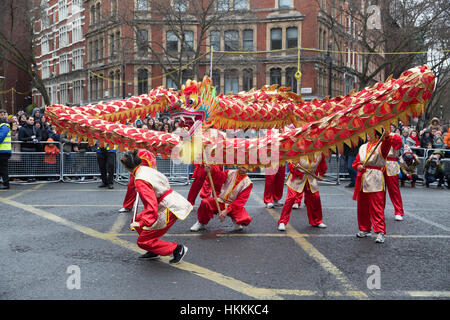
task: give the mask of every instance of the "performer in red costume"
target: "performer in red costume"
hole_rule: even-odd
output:
[[[286,183],[288,187],[288,190],[286,198],[278,224],[278,230],[285,231],[286,224],[289,222],[291,212],[294,204],[301,200],[301,195],[305,194],[305,201],[309,222],[313,227],[326,228],[326,226],[322,220],[322,210],[320,196],[317,179],[313,176],[304,172],[301,167],[320,178],[326,173],[327,169],[326,161],[322,154],[316,154],[312,162],[306,157],[302,157],[297,164],[288,163],[290,173]]]
[[[280,165],[277,172],[272,175],[265,175],[264,202],[267,208],[272,208],[275,206],[280,206],[284,205],[279,201],[282,199],[285,179],[285,166]]]
[[[136,215],[135,221],[130,224],[130,228],[135,228],[139,235],[137,242],[138,247],[148,252],[143,255],[139,258],[149,260],[159,258],[159,256],[167,256],[173,254],[173,258],[168,262],[175,264],[181,262],[188,249],[185,245],[161,240],[159,238],[163,236],[177,220],[178,218],[183,220],[188,216],[192,209],[192,205],[183,197],[178,193],[172,190],[166,177],[161,173],[156,170],[146,166],[141,165],[141,160],[138,156],[137,151],[125,153],[120,160],[124,166],[134,178],[135,188],[145,208],[140,213]]]
[[[122,213],[131,211],[136,198],[136,192],[134,180],[134,176],[130,174],[130,180],[127,187],[127,193],[126,193],[122,208],[118,211]],[[138,153],[139,158],[142,160],[141,164],[156,169],[156,158],[154,154],[144,149],[140,149]]]
[[[398,161],[400,154],[400,150],[402,146],[402,138],[397,134],[391,133],[392,146],[391,147],[388,154],[384,171],[384,175],[389,196],[394,207],[395,221],[402,221],[404,216],[404,212],[402,198],[399,186],[399,177],[400,169]]]
[[[352,165],[354,169],[358,171],[353,199],[357,201],[357,214],[359,230],[361,230],[355,235],[360,238],[368,237],[371,233],[371,227],[378,236],[374,242],[383,243],[385,239],[386,230],[384,213],[386,200],[385,185],[383,170],[386,163],[386,159],[392,144],[392,136],[386,136],[378,146],[374,149],[382,135],[376,131],[375,135],[368,135],[368,142],[362,145]],[[373,149],[373,154],[368,158]]]
[[[208,180],[204,165],[196,165],[193,175],[193,181],[191,185],[190,189],[188,193],[187,200],[193,205],[194,205],[199,192],[202,199],[209,197],[212,189]],[[214,182],[216,190],[220,190],[219,185]]]
[[[240,166],[238,170],[229,170],[223,171],[217,166],[205,166],[205,172],[210,171],[215,185],[220,187],[214,190],[221,190],[217,200],[218,200],[220,208],[220,213],[217,207],[216,199],[213,197],[207,199],[203,199],[197,211],[198,221],[191,227],[190,231],[198,231],[204,229],[214,214],[218,214],[220,220],[224,221],[227,215],[234,221],[234,230],[239,231],[249,224],[252,219],[249,215],[244,207],[250,195],[253,185],[246,173],[246,168]]]

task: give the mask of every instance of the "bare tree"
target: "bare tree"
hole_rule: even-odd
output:
[[[32,84],[41,94],[46,105],[50,104],[50,100],[43,81],[38,71],[34,42],[33,22],[40,18],[42,14],[39,6],[35,6],[34,0],[2,0],[0,3],[0,9],[3,13],[3,15],[7,15],[2,23],[6,23],[0,34],[0,59],[8,63],[25,72],[31,80]],[[21,30],[19,33],[17,30]]]
[[[334,0],[322,1],[316,0],[322,17],[327,25],[337,51],[342,51],[342,39],[349,39],[356,42],[360,51],[368,54],[360,54],[361,68],[349,68],[344,65],[336,65],[335,68],[348,73],[354,74],[359,80],[359,89],[363,89],[377,76],[382,72],[398,77],[405,70],[414,66],[428,64],[437,77],[438,84],[429,104],[425,116],[427,120],[436,110],[449,80],[449,64],[450,52],[444,52],[448,47],[449,39],[449,22],[450,2],[446,0],[387,0],[371,1],[371,7],[365,0],[352,0],[342,1]],[[356,29],[350,28],[354,34],[347,33],[346,19],[355,22]]]
[[[198,67],[206,62],[202,59],[209,50],[206,41],[210,31],[222,27],[235,12],[233,8],[223,5],[227,1],[217,0],[176,0],[172,1],[162,0],[151,1],[151,17],[146,16],[145,12],[134,10],[123,11],[119,14],[119,18],[122,23],[132,28],[133,39],[127,39],[136,43],[135,53],[146,55],[153,62],[160,66],[164,74],[168,75],[179,89],[183,83],[183,74],[188,77],[197,80],[202,78]],[[145,29],[150,24],[152,32],[161,35],[156,39],[149,39]]]

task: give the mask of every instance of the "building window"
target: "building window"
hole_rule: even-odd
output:
[[[173,0],[173,8],[175,12],[186,12],[187,8],[187,0]]]
[[[178,39],[176,35],[173,31],[167,31],[166,34],[166,50],[169,51],[177,51],[178,49]]]
[[[148,71],[145,69],[139,69],[138,72],[138,95],[147,94],[149,86],[148,85]]]
[[[248,91],[252,89],[253,87],[253,71],[250,69],[244,69],[243,72],[243,86],[242,90],[244,91]]]
[[[137,11],[148,11],[149,7],[148,9],[148,0],[136,0],[136,5]]]
[[[73,81],[73,103],[76,104],[80,105],[82,104],[83,96],[83,80]]]
[[[100,22],[101,20],[101,3],[97,3],[96,8],[96,18],[97,22]]]
[[[217,0],[217,11],[226,11],[230,10],[230,0]]]
[[[83,9],[83,5],[82,4],[83,0],[72,0],[72,14],[78,12],[79,12]]]
[[[279,8],[287,8],[291,7],[291,0],[278,0],[279,2]]]
[[[354,88],[355,80],[354,76],[353,76],[346,74],[345,77],[345,95],[349,94]]]
[[[112,0],[111,3],[111,15],[114,16],[117,14],[118,8],[118,0]]]
[[[279,68],[272,68],[274,69],[270,69],[270,85],[277,84],[281,86],[281,69]]]
[[[72,36],[72,42],[74,43],[78,41],[82,40],[83,36],[82,23],[81,19],[80,19],[73,21]]]
[[[61,0],[59,1],[58,2],[58,11],[59,21],[66,19],[68,16],[68,10],[67,1],[65,0]]]
[[[63,54],[60,56],[59,63],[59,73],[62,74],[67,73],[70,71],[69,68],[69,55],[67,54]]]
[[[90,21],[91,25],[95,24],[96,21],[95,16],[96,18],[95,13],[95,6],[91,6],[90,11]]]
[[[213,70],[212,75],[212,80],[213,84],[216,88],[216,91],[217,93],[220,92],[221,85],[220,84],[220,70]]]
[[[193,75],[192,70],[191,70],[186,69],[182,71],[182,80],[181,80],[183,84],[187,82],[187,80],[192,79],[193,79]]]
[[[211,31],[210,36],[210,45],[213,50],[218,51],[220,50],[220,31]]]
[[[116,97],[120,97],[121,93],[121,74],[119,70],[116,71],[115,82],[115,93]]]
[[[147,53],[149,48],[149,44],[148,31],[144,29],[141,29],[137,31],[137,44],[138,52],[139,54],[143,54]]]
[[[243,50],[246,51],[252,51],[253,49],[253,30],[244,30],[243,33]]]
[[[49,53],[49,43],[48,36],[43,36],[41,40],[41,47],[42,55]]]
[[[235,30],[229,30],[224,32],[224,39],[225,51],[237,51],[239,48],[239,32]]]
[[[238,70],[232,69],[234,70],[227,70],[225,71],[224,80],[224,90],[225,94],[231,92],[235,93],[239,92],[239,87]]]
[[[60,103],[63,104],[67,104],[69,101],[69,84],[67,83],[65,83],[60,85]]]
[[[184,37],[182,45],[182,50],[185,51],[193,51],[194,41],[194,32],[192,31],[185,31],[183,35]]]
[[[72,54],[72,58],[73,70],[78,70],[83,68],[83,62],[84,50],[81,48],[74,50]]]
[[[50,77],[50,64],[48,60],[42,62],[42,79],[45,79]]]
[[[275,29],[271,29],[270,35],[271,39],[271,50],[275,50],[282,49],[282,29],[280,28],[273,28]]]
[[[69,41],[69,37],[68,26],[62,26],[59,30],[59,46],[60,48],[68,46],[70,44]]]
[[[237,10],[246,10],[247,8],[247,0],[234,0],[233,3],[234,1],[233,5],[234,3],[234,9]]]
[[[291,91],[296,92],[297,92],[297,79],[295,78],[295,74],[297,71],[297,69],[295,68],[287,68],[286,71],[286,86],[291,88]]]
[[[286,29],[286,40],[287,48],[296,48],[298,45],[298,34],[297,27],[291,27]]]
[[[178,87],[176,83],[172,77],[177,77],[177,73],[176,72],[172,74],[166,76],[166,88],[175,89],[173,90],[178,90]],[[169,70],[169,72],[172,72],[174,70]]]

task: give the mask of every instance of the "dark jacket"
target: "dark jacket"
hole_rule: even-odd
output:
[[[27,123],[19,129],[19,141],[25,142],[27,142],[22,144],[22,146],[21,150],[24,152],[28,152],[37,151],[37,144],[33,142],[33,140],[32,136],[35,136],[38,141],[41,141],[41,134],[39,129],[34,126],[31,126]]]

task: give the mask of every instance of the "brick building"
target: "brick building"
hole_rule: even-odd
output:
[[[212,75],[213,82],[221,93],[238,92],[273,84],[291,87],[294,92],[300,91],[305,99],[322,98],[329,93],[329,64],[327,60],[327,51],[331,43],[332,55],[332,96],[341,95],[358,88],[357,79],[350,70],[361,68],[361,60],[353,51],[358,51],[357,23],[349,17],[339,16],[339,27],[331,26],[320,12],[316,1],[292,0],[214,0],[213,12],[222,17],[207,29],[202,29],[192,10],[196,0],[126,0],[121,1],[115,0],[43,0],[41,4],[47,4],[48,26],[40,28],[39,39],[35,44],[41,47],[41,72],[47,83],[53,103],[85,104],[114,99],[124,98],[145,93],[150,89],[161,85],[174,88],[189,78],[201,79],[205,74]],[[320,4],[327,11],[335,0],[320,0]],[[159,1],[169,6],[172,10],[165,12],[156,5]],[[177,26],[171,22],[169,14],[184,22]],[[83,31],[80,38],[73,36],[80,24]],[[175,62],[184,66],[178,74],[176,66],[168,66]],[[34,102],[42,106],[38,93],[34,94]],[[302,76],[299,82],[295,77],[299,65]],[[319,50],[301,50],[299,59],[298,46]],[[210,49],[214,50],[212,64],[210,54],[205,55]],[[81,9],[74,11],[74,6],[83,4]],[[195,65],[189,64],[197,57]]]

